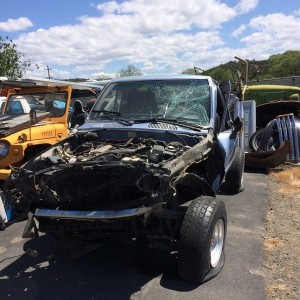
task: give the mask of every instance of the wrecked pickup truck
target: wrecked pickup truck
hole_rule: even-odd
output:
[[[118,238],[151,247],[177,254],[178,272],[182,279],[201,283],[217,275],[224,264],[224,247],[226,235],[227,219],[225,204],[215,196],[221,187],[228,193],[237,193],[243,190],[244,151],[239,147],[239,135],[242,125],[238,117],[233,122],[228,107],[230,83],[219,86],[210,76],[186,76],[132,77],[114,79],[105,87],[90,112],[86,123],[74,134],[14,170],[9,180],[11,197],[16,203],[27,203],[29,210],[29,219],[22,236],[28,237],[34,232],[53,233],[62,240],[64,245],[102,241],[112,238]]]

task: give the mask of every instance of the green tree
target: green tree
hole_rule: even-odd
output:
[[[300,73],[300,51],[294,50],[288,50],[282,54],[278,54],[270,56],[269,61],[269,71],[273,76],[274,77],[283,77],[288,76],[299,75]]]
[[[300,50],[288,50],[282,54],[276,54],[269,57],[268,59],[259,61],[253,60],[248,60],[248,79],[253,81],[259,80],[279,77],[298,76],[300,75]],[[237,80],[237,70],[239,70],[244,77],[245,73],[245,66],[239,62],[235,61],[231,61],[226,63],[212,68],[205,71],[204,74],[212,76],[215,79],[220,82],[224,81],[225,79],[229,79],[235,81]]]
[[[195,75],[195,71],[194,68],[189,68],[185,70],[181,73],[183,74],[186,74]]]
[[[137,76],[143,75],[143,74],[136,66],[132,65],[129,65],[126,67],[121,69],[118,73],[118,77]]]
[[[22,73],[28,66],[29,68],[31,64],[29,60],[24,60],[25,56],[24,54],[17,51],[17,46],[12,40],[7,37],[5,39],[0,36],[0,76],[15,77],[15,78],[22,77]]]
[[[204,75],[204,73],[205,71],[197,67],[192,67],[194,68],[189,68],[182,72],[182,74],[197,75]]]
[[[221,82],[225,82],[225,81],[229,80],[233,81],[233,77],[232,70],[222,66],[219,67],[215,68],[214,68],[206,72],[205,71],[205,75],[211,76],[212,78],[221,83]]]

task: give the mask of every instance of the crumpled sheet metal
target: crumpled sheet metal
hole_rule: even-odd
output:
[[[273,168],[282,164],[286,162],[287,160],[287,155],[291,154],[292,152],[292,148],[290,142],[286,139],[280,146],[279,148],[274,151],[270,151],[251,153],[246,153],[245,166],[245,167],[250,168],[260,169]]]

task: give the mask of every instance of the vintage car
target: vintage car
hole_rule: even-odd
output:
[[[175,76],[131,77],[114,79],[106,86],[93,106],[85,124],[75,133],[29,161],[12,173],[9,182],[11,198],[16,204],[25,203],[29,210],[29,219],[22,236],[27,237],[33,232],[52,232],[62,240],[64,245],[81,241],[85,244],[116,238],[154,248],[162,249],[177,255],[179,277],[183,279],[201,283],[217,275],[224,264],[224,247],[226,235],[227,219],[225,204],[215,196],[221,187],[227,193],[239,193],[243,188],[244,151],[239,146],[239,133],[242,127],[239,116],[232,122],[228,104],[230,89],[230,82],[220,86],[209,76],[179,75]]]

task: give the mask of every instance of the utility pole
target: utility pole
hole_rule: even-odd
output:
[[[50,69],[48,65],[47,64],[47,68],[44,69],[47,70],[48,74],[48,79],[50,79],[50,73],[51,67]]]

